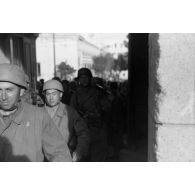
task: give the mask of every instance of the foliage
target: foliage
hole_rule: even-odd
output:
[[[120,72],[124,70],[128,70],[128,52],[124,53],[122,53],[117,56],[117,58],[114,58],[114,55],[110,54],[112,53],[108,53],[100,54],[100,55],[93,58],[93,69],[97,75],[102,77],[105,78],[105,77],[115,79],[115,77],[119,77]],[[124,41],[124,46],[128,48],[128,41]]]
[[[74,68],[67,64],[67,62],[62,62],[58,65],[57,66],[58,72],[60,72],[61,78],[62,79],[67,79],[68,76],[72,74],[76,71]]]
[[[128,58],[126,54],[119,54],[118,58],[114,60],[115,63],[113,67],[114,70],[117,71],[127,70],[128,68]]]
[[[112,55],[108,53],[106,54],[102,54],[93,58],[93,67],[92,67],[97,75],[98,74],[104,75],[105,71],[110,71],[114,65],[114,59]]]

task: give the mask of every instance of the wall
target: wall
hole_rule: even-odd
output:
[[[11,63],[15,64],[19,66],[22,66],[25,72],[29,77],[30,81],[30,89],[35,90],[36,86],[37,75],[36,62],[36,54],[35,41],[38,35],[39,34],[29,33],[24,33],[26,34],[18,33],[3,33],[1,34],[0,35],[0,63]]]
[[[52,34],[46,34],[46,36],[43,35],[45,34],[40,34],[36,41],[36,48],[37,62],[40,63],[41,71],[41,77],[37,79],[43,78],[47,80],[52,78],[54,75],[54,60],[53,47]]]
[[[10,63],[10,41],[8,35],[9,34],[1,34],[0,37],[0,64],[3,63]]]
[[[93,57],[96,56],[100,55],[100,49],[94,45],[90,43],[85,40],[79,40],[78,43],[78,53],[80,61],[79,62],[79,68],[83,67],[87,67],[87,68],[91,69],[93,64]]]
[[[77,44],[77,40],[75,39],[68,39],[64,40],[56,40],[56,63],[59,64],[64,61],[67,61],[68,64],[75,69],[79,68],[78,67],[78,62],[77,55],[78,57],[77,51],[78,53]]]
[[[148,131],[148,161],[195,161],[195,34],[150,34],[149,39],[149,101],[148,122],[149,120]]]

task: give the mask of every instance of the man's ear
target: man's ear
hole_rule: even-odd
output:
[[[25,89],[20,89],[20,97],[24,95],[25,93]]]
[[[60,98],[62,98],[63,94],[64,93],[60,92]]]

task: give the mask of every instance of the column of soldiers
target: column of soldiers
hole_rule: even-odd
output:
[[[111,156],[115,161],[119,161],[119,152],[122,146],[122,136],[125,132],[125,109],[126,91],[124,85],[119,86],[117,83],[107,83],[107,86],[102,79],[93,77],[91,71],[86,68],[79,69],[76,81],[62,81],[58,78],[54,78],[40,84],[39,95],[39,103],[34,102],[28,93],[29,79],[21,68],[15,65],[5,64],[1,64],[0,67],[0,161],[53,161],[86,162],[100,162],[109,161]],[[36,104],[36,106],[31,105]]]

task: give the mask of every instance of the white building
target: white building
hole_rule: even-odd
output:
[[[119,54],[123,54],[127,52],[128,51],[127,47],[125,47],[124,41],[128,41],[127,35],[129,34],[127,33],[84,33],[86,34],[82,34],[85,38],[99,47],[106,52],[110,53],[116,58],[117,58]]]
[[[93,56],[95,56],[99,55],[101,51],[98,47],[93,44],[89,42],[83,37],[79,34],[73,33],[60,34],[62,33],[54,34],[50,34],[40,34],[37,40],[36,44],[37,50],[36,48],[37,54],[37,62],[40,63],[40,74],[39,79],[43,77],[46,81],[54,76],[55,65],[57,65],[61,63],[66,61],[70,66],[77,70],[82,67],[87,67],[91,69],[93,62]]]

